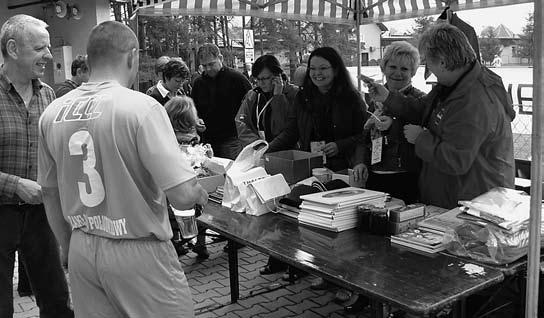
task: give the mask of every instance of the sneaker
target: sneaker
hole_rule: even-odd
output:
[[[335,300],[338,302],[342,302],[342,303],[347,301],[350,300],[353,294],[351,291],[346,289],[341,288],[336,292],[335,296]]]

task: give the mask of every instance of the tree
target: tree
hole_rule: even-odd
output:
[[[520,36],[520,44],[516,52],[516,56],[523,58],[527,58],[530,65],[532,62],[534,51],[534,14],[530,13],[526,20],[527,20],[527,23],[523,29],[523,33]]]
[[[413,28],[412,26],[413,34],[413,39],[409,42],[412,44],[416,47],[418,47],[419,40],[422,34],[431,26],[435,24],[435,21],[433,17],[419,17],[414,19],[415,26]]]
[[[480,44],[480,51],[482,59],[485,63],[491,63],[496,55],[501,55],[502,51],[502,47],[500,41],[496,37],[495,28],[491,26],[487,26],[481,33]]]

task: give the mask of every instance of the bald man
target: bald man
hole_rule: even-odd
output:
[[[193,303],[187,281],[171,242],[172,232],[167,215],[166,196],[176,209],[184,210],[207,203],[207,192],[197,183],[194,171],[182,156],[165,109],[150,96],[128,89],[135,81],[138,68],[138,42],[134,33],[122,23],[107,20],[91,30],[87,46],[88,61],[91,72],[90,81],[53,102],[41,118],[38,183],[42,186],[45,206],[50,223],[64,251],[68,251],[68,260],[74,308],[77,317],[194,317]]]

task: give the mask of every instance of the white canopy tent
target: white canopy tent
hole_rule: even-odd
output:
[[[357,25],[419,17],[429,15],[440,14],[448,4],[453,11],[456,11],[503,6],[534,2],[534,54],[533,77],[533,103],[531,185],[531,204],[530,237],[527,276],[526,306],[525,317],[537,317],[540,263],[540,243],[542,188],[542,143],[544,131],[544,113],[542,109],[544,88],[544,32],[544,6],[541,0],[362,0],[202,0],[145,0],[140,2],[136,15],[147,16],[199,15],[227,15],[278,18],[340,24]],[[358,72],[360,75],[360,60]]]
[[[221,0],[145,0],[140,2],[137,15],[144,16],[200,15],[221,15],[248,16],[289,19],[328,23],[353,25],[357,24],[355,13],[357,4],[356,0]],[[532,0],[452,0],[448,1],[436,0],[360,0],[359,4],[361,8],[361,24],[406,19],[441,13],[449,2],[452,10],[456,11],[526,3],[532,2]]]

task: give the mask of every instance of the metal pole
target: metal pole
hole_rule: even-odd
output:
[[[533,94],[532,143],[531,176],[531,193],[530,230],[528,260],[526,293],[525,316],[527,318],[538,317],[538,307],[540,268],[540,242],[542,191],[542,138],[544,131],[544,111],[542,111],[544,87],[543,71],[544,67],[544,40],[543,25],[544,7],[540,0],[534,0],[534,45],[533,54],[534,58],[533,71]]]
[[[361,52],[361,33],[360,35],[361,16],[360,7],[361,9],[360,0],[356,0],[355,5],[356,22],[357,48],[357,79],[358,77],[357,83],[357,87],[360,92],[361,90],[361,82],[360,78],[361,72],[361,65],[362,61]]]

